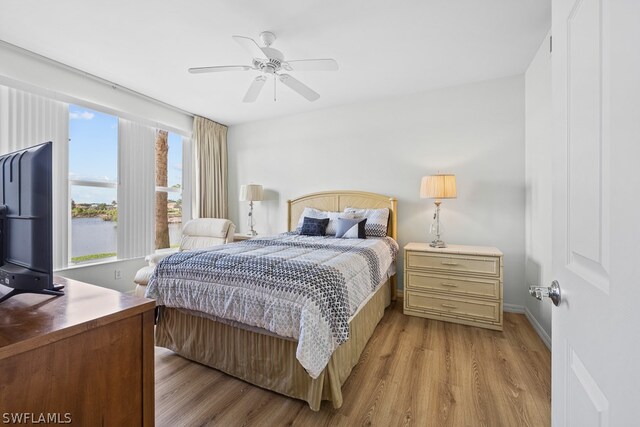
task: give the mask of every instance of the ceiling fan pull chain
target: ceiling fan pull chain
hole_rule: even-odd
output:
[[[276,98],[276,86],[277,88],[276,82],[277,84],[275,74],[274,77],[274,101],[275,103],[277,99]]]

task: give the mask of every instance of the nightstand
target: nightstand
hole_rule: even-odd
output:
[[[248,240],[254,237],[258,237],[256,236],[252,236],[242,233],[235,233],[234,236],[234,242],[237,241],[241,241]]]
[[[450,245],[445,248],[431,248],[428,243],[409,243],[404,248],[404,314],[499,330],[503,330],[503,255],[501,251],[492,247]]]

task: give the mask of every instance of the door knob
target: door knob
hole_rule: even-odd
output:
[[[560,285],[558,281],[554,280],[550,287],[532,286],[529,287],[529,294],[539,300],[543,300],[544,297],[549,297],[552,301],[555,306],[559,305],[561,301],[561,292]]]

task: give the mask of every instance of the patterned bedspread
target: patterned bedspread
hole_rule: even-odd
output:
[[[314,379],[323,371],[335,349],[349,338],[349,319],[384,279],[398,251],[398,244],[391,238],[343,239],[303,236],[291,232],[269,237],[258,238],[203,250],[176,253],[162,260],[156,268],[147,288],[147,296],[155,299],[159,305],[195,310],[220,318],[262,328],[284,337],[289,337],[298,340],[296,358]]]

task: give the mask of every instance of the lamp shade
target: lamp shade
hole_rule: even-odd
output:
[[[263,189],[262,185],[252,184],[247,185],[242,185],[240,189],[240,201],[259,201],[263,200]]]
[[[452,174],[437,174],[423,177],[421,182],[420,195],[421,198],[443,199],[453,198],[457,198],[456,183],[456,177]]]

